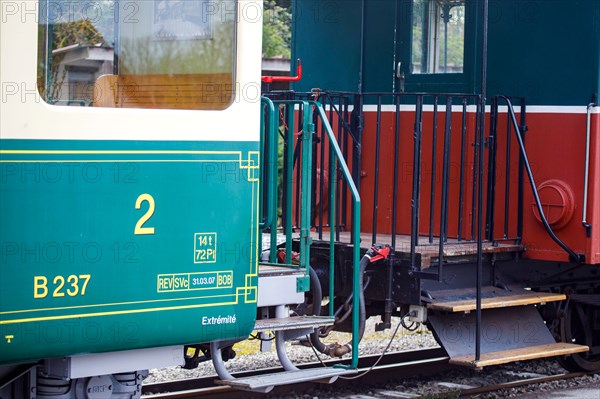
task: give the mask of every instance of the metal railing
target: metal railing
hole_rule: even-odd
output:
[[[527,174],[535,204],[540,217],[540,219],[547,233],[553,241],[561,247],[569,256],[569,258],[572,262],[581,263],[585,262],[585,255],[577,253],[556,236],[545,215],[538,192],[531,167],[528,158],[523,138],[523,134],[520,127],[515,114],[514,108],[510,99],[505,96],[496,96],[497,101],[504,101],[507,105],[510,124],[513,126],[516,137],[518,143],[518,147],[520,152],[521,162]]]
[[[439,237],[446,244],[450,238],[455,243],[472,243],[476,241],[476,229],[475,220],[478,158],[475,138],[480,120],[478,116],[482,111],[480,96],[464,94],[354,93],[315,91],[310,93],[278,92],[266,94],[275,98],[319,99],[323,104],[345,158],[349,163],[355,185],[366,200],[365,207],[372,223],[362,226],[375,243],[379,234],[390,234],[394,248],[397,234],[411,235],[411,246],[439,245]],[[485,174],[485,239],[492,242],[509,241],[518,243],[522,240],[523,180],[522,159],[513,159],[518,152],[512,137],[512,124],[500,117],[498,101],[494,98],[490,114],[489,135],[485,134],[486,157]],[[315,148],[314,190],[316,200],[327,196],[325,150],[317,141]],[[323,201],[313,202],[313,227],[322,232],[327,227],[326,212]],[[519,114],[521,131],[526,127],[526,108],[524,99],[519,99],[520,109]],[[343,213],[337,218],[336,239],[340,240],[339,231],[346,229],[347,216]],[[340,209],[346,209],[347,191],[343,189],[339,192]],[[313,120],[318,139],[322,137],[318,120]],[[517,216],[509,210],[517,203]],[[506,126],[506,136],[500,131]]]
[[[410,267],[415,277],[442,281],[445,245],[477,244],[476,359],[480,359],[481,298],[483,242],[498,245],[502,241],[520,244],[523,238],[524,182],[527,175],[541,221],[550,237],[576,262],[584,262],[583,255],[577,254],[556,236],[549,225],[543,211],[525,148],[524,135],[527,130],[525,99],[518,98],[519,109],[516,113],[510,98],[503,96],[492,97],[487,131],[485,104],[482,96],[465,94],[349,93],[315,92],[309,93],[282,92],[275,95],[285,97],[290,104],[302,104],[299,110],[286,108],[288,126],[294,127],[294,113],[302,116],[304,126],[310,125],[315,137],[314,141],[301,141],[295,152],[288,132],[286,173],[289,185],[294,172],[300,178],[297,151],[314,153],[314,161],[310,166],[303,163],[302,168],[312,167],[312,189],[318,195],[312,196],[310,217],[302,220],[318,231],[321,241],[325,230],[330,231],[330,292],[333,292],[334,242],[340,242],[340,232],[352,227],[350,239],[355,251],[354,287],[356,291],[358,264],[360,214],[356,209],[360,191],[363,197],[363,206],[371,216],[370,235],[374,244],[379,234],[391,234],[391,248],[410,254]],[[437,273],[422,272],[417,264],[417,246],[438,246]],[[298,204],[306,191],[290,186],[284,190],[288,205],[297,215],[293,221],[290,213],[284,224],[287,235],[298,222],[298,207],[293,207],[292,195]],[[351,224],[347,223],[347,204],[350,194],[354,202]],[[397,240],[398,236],[410,236],[409,247],[403,249]],[[340,165],[345,186],[341,186],[337,179]],[[329,196],[329,207],[325,206],[322,199]],[[352,173],[345,160],[350,160]],[[305,100],[293,102],[294,97]],[[331,162],[328,173],[325,166]],[[305,200],[301,206],[310,206]],[[335,146],[325,144],[326,139]],[[325,105],[316,102],[318,97]]]
[[[523,226],[523,217],[524,205],[523,200],[524,178],[524,160],[517,143],[516,149],[512,137],[514,127],[511,119],[512,115],[518,116],[513,107],[507,107],[506,118],[503,120],[501,109],[502,97],[496,96],[491,99],[490,120],[490,131],[487,139],[488,155],[487,205],[486,210],[485,237],[486,241],[495,242],[499,240],[513,240],[518,243],[522,242]],[[519,122],[515,131],[522,139],[525,144],[525,134],[528,129],[526,118],[526,102],[524,98],[520,97],[511,99],[517,101],[519,109]],[[498,193],[497,186],[500,184],[502,198],[504,199],[503,214],[498,215],[496,204]],[[510,221],[511,205],[516,202],[517,209],[516,225]],[[514,181],[514,166],[516,162],[518,180]],[[503,176],[498,176],[498,164],[502,165]],[[499,236],[495,233],[497,228],[501,228],[502,232]],[[513,189],[516,182],[518,192],[514,195]],[[519,160],[514,159],[515,149]],[[505,127],[505,135],[500,134]],[[500,143],[503,147],[499,153]],[[497,217],[501,217],[500,222]]]
[[[269,259],[271,263],[276,262],[278,221],[278,210],[281,206],[281,220],[282,230],[286,238],[285,245],[285,265],[292,266],[292,248],[294,232],[299,229],[300,237],[299,268],[305,271],[305,276],[309,275],[310,261],[311,229],[314,225],[314,198],[312,194],[314,187],[315,165],[314,146],[317,141],[328,155],[322,154],[319,159],[322,166],[328,161],[329,201],[328,206],[330,270],[329,286],[330,298],[333,298],[335,269],[335,227],[338,223],[340,212],[336,193],[340,193],[342,185],[347,189],[352,207],[350,228],[353,243],[357,243],[353,248],[353,297],[358,299],[360,287],[360,196],[326,112],[321,103],[313,100],[290,100],[282,99],[274,100],[262,98],[262,125],[263,137],[261,147],[267,164],[262,171],[263,181],[268,181],[261,193],[265,207],[262,218],[261,229],[270,229],[271,239]],[[353,318],[352,359],[349,367],[356,368],[358,364],[359,322],[359,300],[354,300],[353,305]],[[276,161],[281,146],[283,149],[283,166]],[[330,299],[329,315],[334,316],[334,301]],[[283,178],[281,184],[281,197],[275,175]],[[318,231],[322,238],[325,227],[322,223]],[[318,123],[320,136],[315,129],[315,123]],[[325,179],[321,178],[320,185],[324,184]]]

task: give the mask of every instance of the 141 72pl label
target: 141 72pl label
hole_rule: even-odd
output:
[[[194,233],[194,264],[207,263],[215,263],[217,260],[217,233]]]

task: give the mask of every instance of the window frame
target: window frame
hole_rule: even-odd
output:
[[[398,16],[398,21],[404,21],[397,30],[398,34],[397,45],[397,55],[396,65],[401,62],[401,71],[404,76],[404,91],[409,92],[461,92],[465,93],[474,92],[477,83],[476,72],[478,67],[477,55],[480,51],[479,23],[480,7],[477,1],[471,0],[465,0],[464,63],[462,72],[441,73],[437,72],[427,73],[415,73],[412,69],[412,59],[413,27],[412,23],[413,11],[413,0],[402,0],[404,4],[398,10],[402,14]]]
[[[231,31],[226,33],[231,42],[231,56],[231,68],[226,71],[215,75],[230,75],[232,79],[230,83],[208,81],[201,84],[207,92],[199,92],[199,97],[206,96],[227,96],[226,100],[215,105],[202,106],[203,102],[189,102],[190,106],[180,107],[176,106],[116,105],[95,105],[98,96],[94,93],[84,98],[71,98],[71,67],[76,73],[79,66],[58,61],[58,73],[62,74],[64,78],[60,81],[59,98],[51,98],[54,85],[52,81],[53,54],[54,50],[51,36],[54,28],[51,15],[49,13],[50,7],[40,7],[39,11],[37,56],[36,58],[37,66],[36,78],[38,91],[43,102],[51,106],[77,105],[98,108],[159,109],[173,110],[214,111],[223,111],[230,108],[236,101],[238,88],[238,62],[239,50],[238,36],[239,0],[229,0],[233,4],[233,10],[222,12],[234,16],[226,23],[231,23]],[[113,51],[112,62],[112,76],[116,78],[131,76],[145,77],[151,75],[143,74],[137,74],[123,75],[119,73],[122,54],[120,30],[119,24],[114,23],[114,39],[112,47],[100,47],[109,48]],[[163,38],[151,38],[155,42],[169,42],[180,41],[189,42],[199,40],[212,41],[214,37],[214,22],[215,14],[209,14],[210,18],[208,25],[211,33],[207,36]],[[96,70],[96,77],[86,86],[96,88],[99,84],[99,79],[107,74],[101,64]],[[114,18],[120,21],[122,17],[121,0],[114,0],[113,5]],[[168,70],[154,75],[168,78],[180,75],[185,77],[186,73],[178,73]],[[153,30],[155,22],[155,2],[160,0],[151,0],[153,4],[150,23]],[[78,45],[74,43],[72,47],[83,48],[91,48],[97,45]],[[216,85],[221,85],[222,89],[216,94],[210,91]],[[171,94],[180,97],[183,92],[176,88]],[[216,74],[212,73],[200,72],[195,74],[199,76]],[[171,85],[176,87],[180,86],[181,82],[175,82]],[[70,17],[67,23],[78,22]],[[117,91],[128,91],[116,87]],[[72,46],[67,46],[62,48],[67,49]]]

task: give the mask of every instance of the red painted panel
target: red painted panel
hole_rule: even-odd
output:
[[[451,216],[449,220],[448,232],[451,237],[458,236],[458,224],[459,206],[462,210],[463,221],[462,236],[470,235],[472,199],[473,161],[473,143],[475,135],[475,114],[468,114],[464,147],[466,148],[465,167],[463,171],[463,202],[459,205],[460,188],[460,154],[463,146],[462,137],[462,122],[460,114],[453,115],[450,142],[449,196],[448,211]],[[433,130],[433,112],[424,112],[423,128],[420,213],[419,229],[422,235],[428,233],[430,216],[432,180],[435,176],[434,193],[434,235],[439,234],[441,206],[442,171],[445,125],[445,113],[440,112],[437,117],[438,126],[435,169],[432,162]],[[398,153],[399,160],[397,205],[398,217],[396,223],[397,233],[410,234],[414,155],[414,126],[415,112],[402,111],[400,119],[400,139]],[[376,229],[378,233],[391,234],[392,222],[395,132],[395,112],[384,112],[381,121],[381,131],[377,220]],[[375,187],[376,137],[376,112],[365,112],[365,129],[363,133],[361,195],[362,205],[361,230],[372,232]]]
[[[588,238],[582,223],[586,114],[546,113],[531,113],[527,114],[526,148],[536,182],[550,220],[559,238],[576,251],[586,255],[586,263],[600,264],[600,114],[593,115],[587,220],[592,226],[592,236]],[[377,233],[390,234],[392,229],[392,208],[395,200],[398,208],[396,227],[399,234],[410,234],[412,185],[414,157],[414,111],[402,111],[400,117],[398,195],[393,199],[395,134],[396,112],[382,112],[380,140],[379,182],[376,227]],[[451,138],[448,235],[453,238],[458,235],[458,215],[461,208],[463,218],[461,236],[471,240],[473,207],[474,147],[476,124],[475,113],[469,113],[466,120],[465,165],[463,177],[463,201],[459,204],[460,186],[460,154],[463,149],[461,114],[453,113]],[[510,154],[507,155],[507,135],[506,113],[500,115],[497,138],[494,240],[517,237],[517,206],[518,160],[519,154],[514,131],[510,131]],[[433,128],[433,111],[424,112],[423,129],[420,217],[419,229],[421,234],[429,233],[430,201],[432,180],[435,170],[434,230],[434,235],[439,235],[445,112],[439,112],[437,122],[436,167],[432,168]],[[365,112],[361,166],[361,232],[373,231],[377,116],[376,112]],[[569,258],[562,249],[550,239],[539,219],[529,183],[525,174],[524,199],[524,220],[523,242],[527,248],[525,256],[531,259],[565,261]],[[484,170],[484,204],[487,200],[487,175],[490,161],[486,145]],[[328,145],[326,149],[324,170],[328,171]],[[490,135],[488,114],[485,133],[486,137]],[[332,126],[337,133],[337,120],[332,117]],[[508,209],[508,224],[505,226],[505,209]],[[350,222],[350,209],[345,209],[347,216]],[[329,191],[326,184],[324,196],[328,196]],[[507,169],[507,157],[510,156],[510,165]],[[322,199],[317,191],[317,203]],[[325,211],[323,221],[329,220]],[[507,186],[510,194],[506,195]],[[317,159],[319,171],[321,166]]]
[[[592,226],[592,235],[587,241],[586,255],[587,263],[596,264],[600,264],[600,115],[596,114],[592,118],[590,162],[589,190],[588,199],[588,207],[587,220]]]
[[[573,211],[570,218],[554,226],[556,234],[560,239],[578,253],[585,253],[589,263],[598,263],[598,255],[592,256],[592,249],[582,224],[586,122],[586,114],[566,114],[530,113],[528,117],[529,131],[526,138],[526,147],[538,187],[545,184],[553,184],[553,181],[558,181],[572,193]],[[532,206],[534,200],[531,191],[528,187],[525,191],[526,210],[524,214],[524,243],[527,247],[526,256],[533,259],[552,260],[568,260],[564,251],[548,237]],[[599,211],[598,196],[591,195],[589,205],[591,214]],[[600,166],[597,162],[593,167],[592,179],[599,176]],[[591,157],[597,159],[600,153],[596,147]],[[596,236],[596,251],[598,246],[598,236]],[[594,142],[597,148],[597,133]],[[597,114],[594,119],[597,127]]]

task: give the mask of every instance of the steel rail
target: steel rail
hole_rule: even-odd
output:
[[[536,384],[561,380],[565,380],[584,376],[594,374],[593,372],[573,372],[569,373],[566,373],[548,376],[528,378],[515,381],[511,381],[507,382],[459,390],[459,397],[469,397],[480,394],[493,392],[501,390]]]
[[[377,366],[366,377],[371,385],[376,381],[388,382],[391,378],[396,380],[409,377],[435,375],[453,368],[459,370],[459,366],[450,365],[444,351],[439,348],[415,351],[391,353],[385,356],[382,362]],[[225,386],[213,386],[215,375],[205,377],[144,385],[142,398],[167,399],[195,398],[208,397],[217,399],[234,398],[239,398],[241,391]],[[549,382],[572,379],[594,374],[593,372],[572,372],[545,376],[527,378],[470,388],[446,391],[445,394],[453,393],[458,397],[466,397],[508,389]],[[290,385],[279,388],[279,394],[294,390],[296,394],[301,393],[303,389],[313,389],[315,382]],[[360,358],[359,373],[368,370],[377,359],[379,355],[371,355]],[[265,374],[284,370],[281,368],[269,368],[260,370],[235,373],[237,377]],[[242,392],[246,399],[264,397],[262,393]],[[301,368],[321,367],[321,363],[311,363],[298,366]],[[337,361],[326,361],[332,364]]]
[[[378,365],[368,374],[370,381],[378,374],[382,376],[409,377],[416,373],[423,374],[433,374],[456,366],[449,365],[447,356],[444,350],[440,348],[422,350],[397,352],[386,354]],[[215,374],[204,377],[178,380],[144,385],[142,389],[143,394],[142,398],[156,398],[167,399],[197,397],[214,397],[218,394],[225,398],[227,394],[235,393],[239,397],[241,391],[225,386],[214,386],[214,380],[218,378]],[[235,378],[246,377],[285,371],[281,367],[275,367],[257,370],[232,373]],[[359,358],[358,374],[367,370],[376,362],[380,355],[370,355]],[[315,362],[297,366],[301,369],[324,367],[320,362]],[[323,363],[328,367],[339,363],[339,360],[328,360]],[[294,384],[293,389],[298,390],[299,384]],[[385,379],[390,377],[381,377]]]

